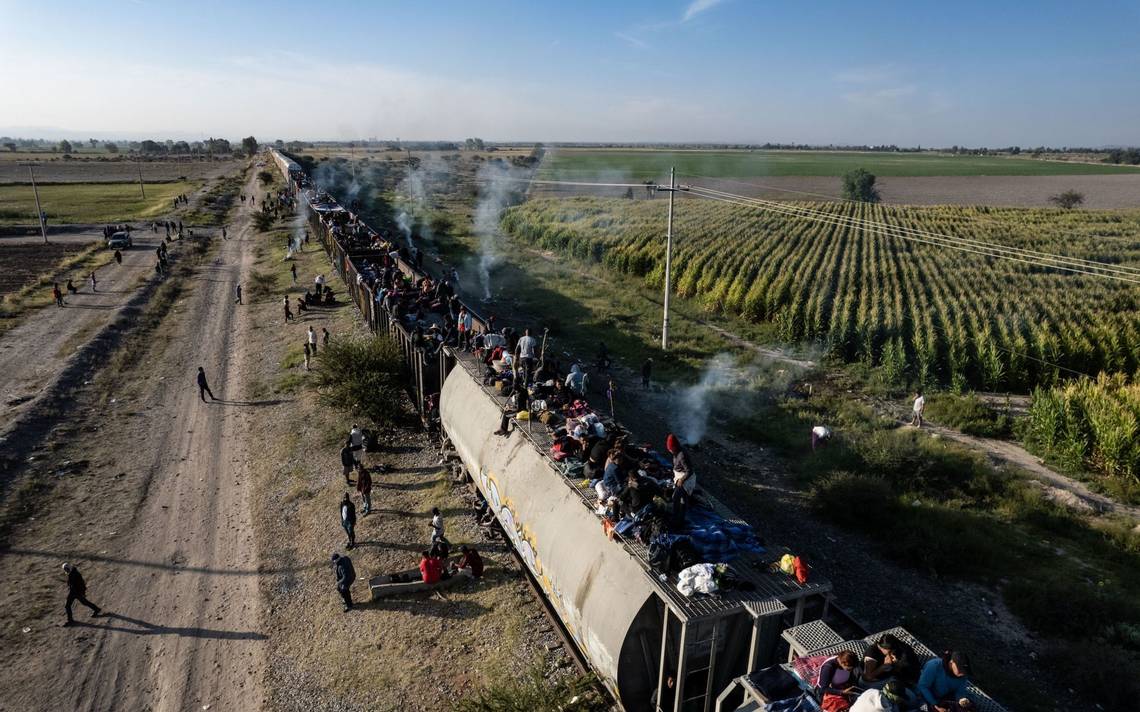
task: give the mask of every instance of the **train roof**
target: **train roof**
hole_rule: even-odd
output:
[[[734,589],[721,591],[714,595],[685,596],[668,580],[664,580],[650,566],[646,547],[637,539],[614,534],[615,545],[622,545],[639,565],[652,587],[678,618],[691,622],[730,615],[745,610],[755,617],[781,614],[808,597],[828,594],[832,589],[831,581],[813,572],[805,584],[799,584],[795,578],[780,571],[772,572],[772,565],[790,550],[765,540],[765,554],[744,554],[730,562],[733,572],[742,580],[752,584],[753,590]],[[598,504],[596,492],[591,488],[582,489],[565,474],[565,468],[550,456],[554,439],[544,424],[519,425],[517,429],[543,457],[552,468],[561,474],[564,484],[579,495],[585,508],[595,512]],[[448,348],[450,353],[467,373],[497,405],[503,406],[507,399],[482,383],[483,372],[482,363],[471,354]],[[742,519],[709,493],[702,490],[702,498],[720,516],[731,523],[746,524]]]

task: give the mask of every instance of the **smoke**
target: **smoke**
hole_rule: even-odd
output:
[[[738,415],[746,412],[758,405],[760,400],[773,395],[786,393],[796,378],[815,366],[815,361],[804,358],[793,358],[777,351],[767,349],[755,351],[756,361],[745,361],[728,353],[720,353],[709,360],[698,382],[684,389],[672,399],[673,428],[684,443],[698,444],[707,434],[712,413],[719,411],[730,411]]]
[[[510,168],[499,162],[482,166],[476,175],[480,185],[480,196],[474,215],[474,229],[479,241],[477,272],[485,301],[492,298],[492,286],[491,273],[501,258],[499,243],[502,237],[499,221],[503,210],[509,205],[520,201],[525,192],[525,184],[518,179],[530,177],[530,170]]]
[[[675,429],[684,443],[694,444],[700,442],[707,430],[709,418],[712,408],[712,398],[714,391],[732,386],[736,380],[735,368],[736,364],[735,358],[730,354],[720,353],[710,360],[697,383],[684,389],[679,395],[675,407]]]
[[[298,195],[296,200],[298,207],[292,223],[289,244],[286,255],[286,259],[292,258],[294,252],[300,250],[303,242],[309,217],[309,209],[307,201],[302,196]]]
[[[397,225],[401,232],[404,234],[406,242],[409,248],[413,248],[411,219],[407,212],[403,210],[401,210],[396,219]]]

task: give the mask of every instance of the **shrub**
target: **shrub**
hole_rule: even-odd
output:
[[[927,413],[930,419],[957,429],[966,434],[980,437],[1006,439],[1012,434],[1012,419],[1007,415],[997,413],[974,394],[959,396],[951,394],[939,394],[930,398],[927,407]]]
[[[333,340],[317,354],[314,376],[323,403],[369,419],[378,426],[386,426],[394,423],[402,410],[402,397],[405,381],[403,356],[397,344],[387,336],[344,337]]]

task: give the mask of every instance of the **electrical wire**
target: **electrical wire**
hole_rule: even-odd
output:
[[[702,188],[698,186],[690,186],[687,192],[695,196],[762,210],[766,210],[828,224],[860,228],[866,231],[907,240],[1020,263],[1048,269],[1056,269],[1091,276],[1096,276],[1140,285],[1140,274],[1118,269],[1104,263],[1053,256],[1045,257],[1024,254],[997,244],[963,239],[878,222],[871,220],[839,215],[800,206],[794,206],[774,201],[768,201]]]
[[[1059,259],[1074,264],[1081,263],[1110,271],[1140,276],[1140,268],[1116,265],[1080,258],[1063,256],[1041,251],[1004,245],[987,241],[935,233],[897,225],[898,229],[904,229],[918,234],[939,235],[945,238],[988,245],[994,245],[1006,250],[1051,259]],[[860,204],[862,201],[806,191],[783,188],[765,184],[690,174],[677,174],[699,179],[726,182],[784,192],[815,197],[825,198],[830,202],[838,202]],[[977,216],[971,216],[970,220],[1006,227],[998,221]],[[738,196],[747,199],[753,199],[748,196]],[[725,195],[735,195],[726,192]]]

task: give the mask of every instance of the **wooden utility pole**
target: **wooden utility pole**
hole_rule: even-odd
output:
[[[138,175],[141,194],[143,199],[146,200],[145,192],[145,188],[143,182],[141,171],[141,163],[136,163],[138,171]]]
[[[35,163],[30,162],[25,164],[29,167],[29,172],[34,195],[35,199],[37,218],[44,243],[47,244],[46,226],[42,209],[38,193],[38,188],[35,180],[34,171]]]

